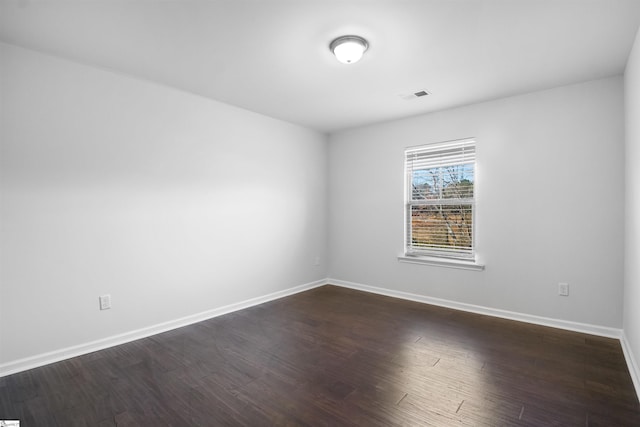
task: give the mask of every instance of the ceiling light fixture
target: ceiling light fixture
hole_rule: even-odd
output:
[[[359,61],[368,47],[368,43],[364,38],[353,35],[348,35],[346,36],[342,36],[337,38],[330,43],[330,49],[339,61],[346,64],[351,64]]]

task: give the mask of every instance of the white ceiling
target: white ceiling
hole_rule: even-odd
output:
[[[325,132],[477,102],[622,73],[640,21],[640,0],[208,0],[1,0],[0,5],[0,40],[24,46],[174,87]],[[353,33],[367,38],[371,46],[360,63],[349,65],[338,63],[327,48],[332,38]],[[398,95],[426,89],[433,94],[408,101]]]

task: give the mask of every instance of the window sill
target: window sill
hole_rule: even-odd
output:
[[[428,265],[444,267],[477,271],[481,271],[485,269],[485,264],[480,264],[475,261],[471,261],[451,259],[423,256],[418,256],[400,255],[398,257],[398,261],[408,263]]]

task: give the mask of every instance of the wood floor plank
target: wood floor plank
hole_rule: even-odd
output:
[[[640,405],[618,340],[483,316],[331,286],[322,287],[150,337],[10,376],[0,378],[0,419],[21,419],[21,426],[254,426],[258,425],[361,426],[633,426],[640,426]]]

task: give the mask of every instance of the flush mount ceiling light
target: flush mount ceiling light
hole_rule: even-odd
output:
[[[348,35],[346,36],[342,36],[337,38],[330,43],[330,49],[339,61],[346,64],[351,64],[359,61],[368,47],[368,43],[364,38],[353,35]]]

